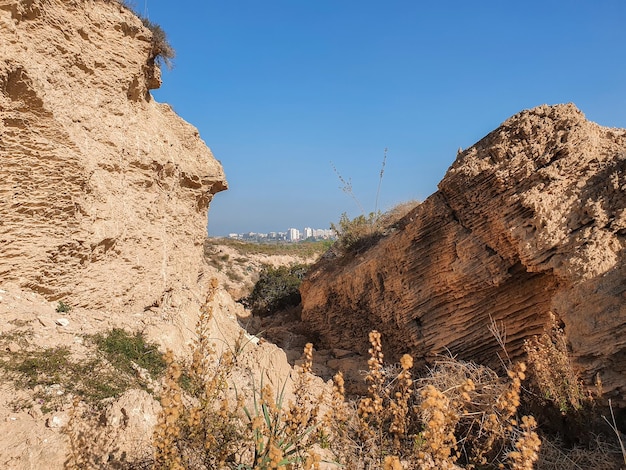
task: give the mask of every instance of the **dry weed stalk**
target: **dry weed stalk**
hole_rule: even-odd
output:
[[[294,447],[298,456],[302,458],[313,440],[314,434],[311,433],[318,425],[318,417],[320,413],[320,405],[324,399],[323,394],[316,398],[312,395],[310,387],[311,383],[312,371],[313,347],[312,343],[307,343],[304,348],[301,369],[295,383],[294,394],[294,398],[285,414],[286,436],[294,442]],[[308,459],[309,463],[314,466],[314,460]]]
[[[400,460],[397,456],[386,456],[383,463],[383,470],[403,470],[403,467]]]
[[[304,429],[315,425],[316,420],[319,409],[319,403],[310,396],[309,386],[311,381],[312,365],[312,357],[313,347],[312,343],[306,343],[303,354],[301,369],[296,380],[294,392],[295,400],[291,401],[285,417],[287,425],[291,434],[296,434],[299,429]]]
[[[161,402],[163,408],[154,436],[154,469],[191,468],[222,468],[230,462],[236,461],[244,451],[240,444],[244,439],[245,429],[242,425],[239,411],[243,405],[243,397],[237,396],[234,401],[229,396],[228,378],[234,367],[234,359],[231,351],[227,350],[219,358],[210,337],[210,323],[213,317],[213,305],[218,286],[217,280],[212,279],[196,327],[196,338],[191,362],[185,379],[187,395],[183,401],[183,391],[179,383],[182,375],[182,368],[174,359],[172,352],[168,351],[165,356],[168,366]]]
[[[365,379],[368,384],[368,396],[360,400],[358,408],[358,413],[362,430],[364,436],[373,437],[373,427],[380,427],[383,408],[383,400],[382,395],[384,387],[384,383],[383,362],[384,356],[382,352],[381,337],[380,333],[375,330],[369,333],[369,339],[371,346],[369,350],[370,358],[368,361],[368,372]]]
[[[580,381],[572,366],[568,353],[567,342],[564,332],[557,323],[555,316],[552,313],[548,331],[542,335],[526,340],[524,345],[533,379],[538,392],[542,398],[552,403],[563,413],[571,409],[580,411],[586,398]]]
[[[311,449],[317,434],[312,433],[316,426],[321,399],[313,399],[310,390],[313,344],[308,344],[304,351],[302,370],[295,382],[294,399],[288,407],[283,405],[285,385],[277,395],[270,385],[262,382],[258,390],[252,382],[252,407],[246,406],[247,397],[236,388],[232,376],[237,367],[233,351],[240,351],[239,344],[219,355],[210,339],[210,323],[213,318],[213,305],[218,283],[213,279],[196,328],[197,337],[190,366],[185,381],[185,393],[179,384],[181,369],[169,351],[167,356],[168,370],[162,400],[163,409],[154,437],[155,453],[153,469],[221,469],[228,468],[241,470],[301,468],[314,469],[319,468],[320,458]]]
[[[454,432],[459,419],[459,414],[446,395],[429,384],[420,391],[422,401],[419,408],[424,423],[424,429],[420,437],[422,442],[417,453],[423,469],[444,469],[453,468],[458,457],[457,450],[457,442]]]
[[[332,393],[330,399],[325,402],[329,404],[318,429],[318,439],[322,446],[328,448],[340,459],[350,453],[349,450],[354,448],[355,445],[351,438],[352,424],[352,419],[355,413],[346,400],[345,391],[345,383],[342,372],[338,372],[333,378],[332,383]]]
[[[389,430],[393,437],[393,448],[396,453],[400,450],[402,439],[407,435],[407,422],[409,410],[409,401],[412,394],[412,386],[413,382],[410,370],[413,366],[413,358],[409,355],[405,353],[400,360],[401,370],[397,377],[397,385],[393,397],[389,405],[390,412],[392,415],[392,421]]]
[[[182,458],[180,450],[177,444],[181,435],[181,429],[179,419],[184,411],[182,400],[182,394],[178,381],[181,375],[181,367],[174,361],[173,352],[169,349],[165,355],[165,359],[167,364],[167,371],[161,399],[162,411],[159,416],[159,420],[154,432],[154,469],[184,470]]]
[[[515,443],[515,450],[508,453],[507,457],[511,464],[511,470],[533,470],[535,462],[539,459],[539,450],[541,446],[541,441],[535,431],[537,424],[535,420],[532,416],[522,416],[521,434]]]
[[[608,425],[615,434],[617,438],[620,448],[624,464],[626,465],[626,449],[622,441],[620,432],[617,425],[611,399],[608,399],[608,405],[610,410],[611,416],[611,421],[609,421],[604,415],[603,418]]]

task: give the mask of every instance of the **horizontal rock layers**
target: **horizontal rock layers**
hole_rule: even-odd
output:
[[[197,284],[202,268],[202,243],[206,234],[206,213],[213,194],[227,187],[223,170],[199,136],[196,129],[179,118],[169,106],[153,101],[148,90],[160,86],[159,73],[152,56],[152,34],[133,13],[116,1],[34,1],[0,0],[0,207],[0,280],[15,282],[52,300],[62,299],[71,305],[115,311],[142,309],[167,303],[169,293]]]
[[[522,357],[524,339],[544,331],[552,312],[565,328],[575,366],[589,382],[599,372],[608,395],[624,400],[626,384],[626,130],[605,128],[588,121],[573,104],[536,107],[513,116],[472,147],[460,153],[439,186],[439,190],[404,218],[399,229],[363,253],[318,262],[302,285],[303,318],[330,346],[367,352],[367,331],[377,328],[383,335],[385,352],[394,359],[406,351],[426,360],[440,354],[452,354],[498,367],[503,352],[492,331],[495,324],[505,342],[510,358]]]

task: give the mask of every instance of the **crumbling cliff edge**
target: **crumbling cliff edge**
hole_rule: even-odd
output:
[[[155,102],[148,90],[160,87],[160,73],[153,56],[152,35],[136,15],[118,2],[27,2],[0,0],[0,213],[0,278],[45,296],[48,300],[65,300],[75,306],[120,312],[166,305],[174,292],[194,286],[202,274],[202,245],[206,232],[206,212],[214,194],[228,187],[221,166],[200,138],[197,130],[177,116],[168,105]]]

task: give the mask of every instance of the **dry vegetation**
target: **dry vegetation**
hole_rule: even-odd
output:
[[[342,255],[363,251],[375,244],[379,240],[402,226],[403,220],[412,210],[420,204],[419,201],[409,201],[397,205],[388,211],[383,213],[379,212],[373,212],[366,215],[362,214],[352,219],[350,219],[346,213],[342,214],[337,224],[332,223],[331,228],[337,233],[338,239],[334,247],[337,254]]]
[[[345,397],[341,373],[337,375],[326,391],[315,395],[310,393],[312,346],[307,344],[291,400],[286,399],[285,390],[275,390],[267,384],[249,384],[250,388],[235,385],[232,379],[237,367],[237,358],[230,349],[218,357],[206,336],[207,326],[212,314],[212,293],[210,293],[197,327],[198,339],[190,367],[180,366],[169,353],[167,379],[162,397],[163,411],[155,435],[155,469],[199,469],[220,468],[243,469],[318,469],[322,463],[328,468],[365,469],[397,469],[494,468],[531,469],[539,459],[542,442],[536,430],[537,423],[534,417],[520,413],[522,385],[526,378],[526,366],[522,363],[509,366],[506,378],[485,367],[444,357],[422,378],[413,378],[413,359],[408,355],[403,356],[398,366],[385,365],[379,332],[370,332],[370,357],[367,375],[368,395],[357,399]]]
[[[197,337],[190,363],[182,363],[169,352],[165,355],[167,368],[160,396],[162,410],[153,437],[153,455],[137,452],[136,456],[122,455],[106,464],[103,455],[115,455],[115,436],[103,435],[95,425],[92,430],[73,418],[68,429],[73,451],[66,468],[191,469],[346,469],[350,470],[449,469],[619,469],[620,448],[611,437],[596,436],[590,443],[566,446],[556,435],[539,434],[537,419],[524,411],[524,397],[543,390],[543,397],[560,408],[563,415],[586,408],[591,398],[575,400],[570,387],[556,387],[542,382],[551,370],[554,379],[571,381],[576,378],[559,344],[564,344],[561,330],[556,327],[544,337],[529,340],[529,370],[524,363],[508,364],[505,377],[484,366],[443,356],[419,377],[415,375],[412,356],[404,355],[397,364],[386,364],[381,344],[381,335],[374,330],[369,334],[370,354],[365,380],[369,389],[363,397],[346,397],[342,373],[338,373],[324,388],[312,374],[313,345],[307,345],[297,374],[288,388],[286,382],[277,388],[262,380],[258,383],[240,362],[243,346],[240,338],[220,354],[210,338],[209,325],[212,319],[217,283],[214,278],[196,328]]]
[[[160,25],[151,21],[149,18],[139,13],[131,1],[125,0],[113,0],[134,13],[142,22],[144,26],[150,30],[152,34],[150,55],[149,60],[159,65],[164,65],[169,69],[173,68],[173,63],[176,53],[169,41],[166,33]]]

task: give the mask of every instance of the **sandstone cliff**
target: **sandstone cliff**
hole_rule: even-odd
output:
[[[302,285],[303,319],[332,346],[367,352],[367,331],[377,329],[383,333],[386,353],[395,358],[406,351],[425,359],[438,354],[451,354],[497,366],[499,345],[488,329],[492,319],[505,331],[509,356],[520,357],[524,338],[542,332],[552,311],[565,327],[575,364],[588,381],[599,371],[607,393],[624,401],[626,388],[626,130],[605,128],[589,122],[574,105],[541,106],[515,115],[468,150],[461,152],[439,185],[439,190],[402,220],[403,227],[363,253],[342,260],[320,261]]]
[[[151,33],[131,11],[114,1],[34,1],[0,0],[0,259],[0,280],[15,282],[52,300],[63,299],[74,306],[115,311],[132,311],[166,304],[172,292],[196,285],[202,269],[201,252],[206,230],[206,212],[213,195],[227,187],[222,168],[201,139],[196,129],[179,118],[168,105],[155,103],[148,90],[160,86],[159,71],[152,58]]]
[[[213,270],[204,262],[203,243],[206,237],[207,210],[214,194],[228,187],[221,166],[193,127],[179,118],[168,105],[155,102],[148,91],[160,86],[159,69],[155,66],[152,34],[133,13],[115,0],[0,0],[0,347],[3,362],[31,352],[65,348],[78,360],[97,353],[87,337],[116,327],[143,332],[147,339],[182,356],[195,336],[195,327]],[[4,376],[0,389],[0,468],[19,469],[63,469],[70,447],[62,431],[71,413],[73,396],[55,384],[64,403],[46,411],[31,389]],[[151,435],[158,407],[153,397],[132,390],[110,405],[103,432],[115,437],[116,450],[137,458]],[[284,352],[275,346],[244,335],[245,344],[238,351],[241,367],[277,386],[286,382],[291,371]],[[231,347],[243,333],[236,320],[244,309],[220,288],[212,305],[213,317],[208,334],[217,342],[217,350]],[[59,299],[73,307],[69,314],[56,311]]]

